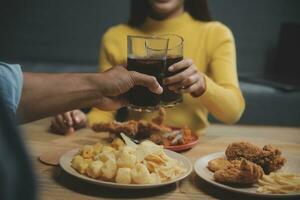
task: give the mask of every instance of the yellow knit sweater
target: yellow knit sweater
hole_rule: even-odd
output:
[[[199,131],[205,128],[208,124],[207,117],[208,113],[212,114],[215,118],[225,123],[235,123],[241,116],[244,110],[245,103],[239,87],[236,66],[236,56],[234,40],[232,33],[227,27],[219,22],[204,22],[193,19],[188,13],[184,13],[179,16],[163,21],[158,21],[148,18],[141,28],[133,28],[125,24],[120,24],[109,29],[103,36],[100,51],[100,68],[102,72],[113,66],[126,64],[127,58],[127,35],[148,35],[168,33],[178,34],[184,38],[184,58],[192,58],[199,71],[205,74],[206,84],[206,92],[200,97],[194,98],[189,94],[185,94],[183,103],[173,108],[167,110],[166,124],[177,126],[188,125],[193,131]],[[114,120],[114,112],[106,112],[93,108],[88,115],[88,120],[90,125],[97,122],[105,122]],[[130,112],[129,119],[137,119],[142,118],[149,119],[154,114]]]

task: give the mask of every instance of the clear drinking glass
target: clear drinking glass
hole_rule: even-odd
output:
[[[168,45],[167,55],[166,62],[166,67],[164,73],[164,77],[170,77],[182,71],[172,72],[171,72],[167,69],[172,65],[182,60],[183,60],[183,43],[184,41],[182,37],[175,34],[166,34],[162,35],[156,35],[156,37],[168,39],[169,40]],[[183,96],[168,89],[167,86],[163,86],[164,91],[161,98],[161,103],[163,107],[173,107],[177,104],[182,102],[183,100]]]
[[[166,65],[166,58],[168,47],[168,39],[166,38],[149,37],[141,36],[135,36],[129,35],[127,38],[127,45],[128,49],[127,56],[127,64],[128,70],[136,71],[138,72],[156,77],[156,78],[161,85]],[[142,86],[136,86],[127,92],[127,97],[129,104],[128,108],[138,111],[149,111],[149,112],[157,110],[159,108],[161,100],[160,101],[161,95],[155,94],[150,91],[146,88]]]

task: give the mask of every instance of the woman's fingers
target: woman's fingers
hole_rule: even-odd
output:
[[[189,59],[185,59],[172,65],[168,68],[169,71],[174,72],[182,70],[189,67],[189,66],[193,65],[193,60]]]
[[[188,87],[196,83],[199,79],[199,75],[198,74],[194,74],[192,75],[183,81],[175,84],[169,85],[168,84],[168,89],[173,90],[173,91],[176,90],[183,89]]]
[[[67,112],[63,114],[62,113],[63,118],[63,122],[69,127],[72,127],[73,125],[73,120],[71,114],[73,111],[69,112]]]
[[[56,116],[55,117],[56,123],[58,124],[60,129],[67,129],[68,127],[67,122],[62,115],[58,115]]]
[[[164,84],[168,85],[173,84],[184,81],[186,79],[192,75],[196,73],[197,73],[197,71],[194,65],[192,65],[192,66],[179,73],[175,75],[164,79]]]
[[[51,127],[55,129],[61,128],[60,127],[60,126],[57,122],[54,116],[51,121]]]
[[[75,128],[80,128],[85,126],[86,124],[87,119],[85,114],[81,111],[79,110],[75,110],[71,112],[71,116],[73,120]]]

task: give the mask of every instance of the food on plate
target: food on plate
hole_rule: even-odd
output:
[[[131,177],[131,168],[119,168],[117,172],[116,179],[115,178],[116,183],[130,184],[132,182]]]
[[[102,123],[94,124],[92,127],[93,130],[99,132],[103,131],[112,133],[113,134],[118,135],[122,132],[129,136],[141,139],[147,139],[157,144],[166,146],[170,146],[186,144],[190,142],[194,141],[196,136],[192,134],[191,130],[187,126],[179,129],[173,129],[167,126],[163,125],[163,122],[165,118],[166,113],[164,109],[160,108],[157,116],[152,119],[151,121],[141,120],[136,121],[132,120],[125,122],[118,122],[116,121],[108,123]]]
[[[116,160],[114,159],[110,159],[105,162],[104,163],[101,169],[102,175],[103,175],[102,178],[104,178],[106,180],[112,180],[115,176],[117,171],[117,167]]]
[[[111,146],[112,147],[117,150],[119,150],[123,148],[125,144],[124,143],[122,139],[120,138],[116,138],[112,141]]]
[[[259,186],[256,192],[263,193],[283,194],[300,192],[300,174],[281,172],[272,172],[268,175],[264,175],[259,181]]]
[[[102,174],[101,169],[103,166],[103,162],[99,160],[95,160],[97,161],[92,161],[88,166],[86,170],[86,172],[88,175],[89,176],[93,178],[97,178],[101,176]]]
[[[217,158],[215,159],[214,159],[208,162],[208,168],[210,171],[215,172],[232,164],[228,160],[224,158]]]
[[[89,165],[92,161],[91,159],[86,159],[82,157],[82,153],[81,155],[76,155],[73,159],[71,165],[74,169],[76,169],[79,173],[83,174],[86,173],[86,169],[87,169]]]
[[[134,136],[138,134],[139,133],[148,134],[152,132],[167,132],[171,131],[171,128],[165,126],[159,125],[153,122],[151,122],[144,120],[134,121],[136,120],[129,120],[131,121],[123,122],[117,122],[117,121],[106,123],[99,123],[92,125],[92,129],[97,132],[103,132],[101,131],[108,132],[118,134],[122,132],[130,136]]]
[[[71,161],[71,167],[81,174],[88,176],[88,177],[105,181],[114,182],[124,184],[156,184],[173,180],[181,176],[186,170],[181,162],[171,158],[165,154],[162,146],[157,145],[150,141],[143,141],[140,145],[132,144],[133,145],[126,144],[118,138],[116,138],[111,145],[101,145],[101,149],[99,143],[94,145],[86,145],[81,148]]]
[[[131,174],[133,183],[140,184],[148,184],[150,183],[150,179],[151,179],[150,173],[147,167],[143,163],[139,163],[132,169]]]
[[[280,150],[275,148],[274,147],[270,145],[266,145],[262,148],[259,147],[248,142],[234,142],[228,146],[225,153],[228,160],[238,160],[244,158],[249,161],[253,162],[261,166],[266,174],[268,174],[275,171],[279,169],[285,164],[286,160],[281,154],[282,154]]]
[[[168,146],[181,145],[186,144],[194,140],[195,136],[194,136],[189,128],[185,126],[184,128],[180,129],[175,129],[171,131],[163,133],[155,133],[151,135],[150,134],[149,140],[150,140],[157,144],[163,144],[164,146]]]
[[[261,167],[252,162],[243,159],[241,160],[235,160],[226,165],[225,167],[218,170],[214,172],[214,178],[217,182],[235,184],[243,184],[241,185],[248,184],[252,184],[257,183],[259,179],[263,176],[263,171]]]

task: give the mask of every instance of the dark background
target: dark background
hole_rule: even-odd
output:
[[[101,36],[107,28],[113,25],[127,21],[129,9],[129,0],[41,0],[0,0],[0,60],[15,63],[21,63],[24,71],[69,72],[92,72],[97,71],[99,49]],[[280,25],[284,22],[295,22],[300,24],[300,0],[209,0],[213,18],[224,23],[231,28],[236,40],[239,76],[262,77],[266,70],[272,66],[276,54]],[[300,125],[300,92],[284,92],[268,86],[241,82],[241,86],[246,99],[247,109],[240,123],[253,124],[293,125]]]

